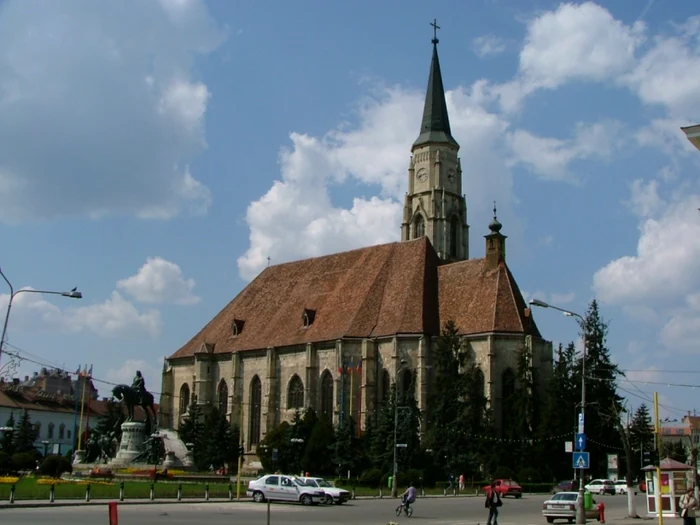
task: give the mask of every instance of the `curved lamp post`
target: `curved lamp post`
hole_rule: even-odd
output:
[[[558,307],[537,299],[532,299],[529,303],[530,305],[545,308],[550,308],[561,312],[566,316],[576,318],[581,324],[583,340],[583,350],[581,360],[581,365],[582,369],[581,374],[581,418],[579,432],[584,433],[584,418],[586,403],[585,368],[586,350],[587,352],[586,343],[585,320],[583,316],[575,312]],[[579,494],[577,504],[577,508],[576,523],[580,525],[586,523],[586,517],[584,499],[584,473],[582,469],[579,475]]]
[[[5,340],[12,304],[15,297],[21,293],[36,293],[46,295],[61,295],[59,296],[75,299],[82,299],[82,293],[75,288],[67,292],[50,291],[46,290],[22,289],[15,291],[12,285],[0,268],[0,274],[10,288],[10,296],[6,312],[2,333],[0,337],[0,360],[2,357],[2,353],[4,348]]]

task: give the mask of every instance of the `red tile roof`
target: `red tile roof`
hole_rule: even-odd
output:
[[[498,269],[488,270],[483,259],[475,259],[442,266],[427,237],[411,241],[391,243],[268,267],[262,272],[226,306],[194,337],[169,358],[173,359],[191,356],[203,350],[217,354],[334,340],[345,337],[377,337],[398,334],[416,334],[439,335],[443,321],[454,319],[461,333],[504,332],[529,333],[540,336],[534,321],[525,317],[525,303],[510,272],[503,262]],[[307,328],[303,328],[304,309],[315,311],[314,322]],[[243,321],[243,326],[234,338],[232,330],[234,320]]]

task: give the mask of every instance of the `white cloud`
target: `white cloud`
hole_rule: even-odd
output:
[[[131,385],[137,370],[141,371],[145,384],[147,390],[152,393],[158,393],[161,389],[161,368],[141,359],[128,359],[118,368],[110,368],[104,375],[104,380],[117,384],[124,384]],[[158,403],[158,396],[155,394],[155,402]]]
[[[577,123],[574,138],[567,140],[563,139],[538,137],[525,130],[516,130],[508,135],[508,140],[513,156],[510,163],[523,165],[542,178],[553,180],[575,180],[574,174],[570,171],[569,166],[573,161],[594,158],[608,159],[621,146],[620,131],[623,125],[616,121],[605,121],[592,124]]]
[[[249,280],[267,265],[267,256],[275,263],[398,240],[411,144],[418,134],[423,102],[423,93],[397,88],[386,88],[375,91],[375,97],[364,99],[357,113],[359,124],[354,127],[344,125],[319,138],[297,133],[291,133],[292,148],[281,151],[281,180],[275,181],[266,194],[249,206],[246,217],[250,230],[250,247],[238,260],[240,275]],[[496,115],[488,113],[479,104],[479,93],[477,85],[474,90],[457,89],[446,94],[453,134],[461,146],[460,155],[469,161],[464,167],[464,184],[471,216],[486,211],[494,197],[498,200],[499,217],[509,217],[514,199],[512,176],[503,159],[502,142],[508,124]],[[340,184],[358,183],[381,187],[381,197],[355,197],[349,210],[338,206],[331,201],[330,189]],[[489,177],[478,176],[489,172]]]
[[[577,295],[573,292],[559,293],[548,293],[541,291],[536,291],[532,293],[520,290],[526,303],[529,303],[532,299],[537,299],[546,303],[561,307],[574,301]]]
[[[667,349],[693,351],[698,352],[697,340],[700,335],[700,274],[697,270],[697,261],[700,257],[700,245],[696,241],[700,236],[700,191],[689,185],[681,185],[665,202],[657,194],[658,183],[652,182],[645,184],[637,181],[632,189],[632,202],[637,202],[639,212],[642,217],[637,253],[611,261],[594,275],[593,286],[597,296],[603,302],[620,305],[628,315],[661,325],[660,339]]]
[[[116,291],[104,302],[82,306],[58,306],[58,302],[49,302],[48,297],[37,293],[19,293],[13,302],[11,325],[8,335],[15,329],[56,331],[64,333],[77,333],[89,331],[102,336],[113,336],[131,330],[141,330],[155,337],[160,333],[161,321],[160,312],[153,310],[140,312]],[[0,310],[6,308],[10,294],[2,294],[0,298]],[[62,299],[68,301],[73,299]]]
[[[519,72],[513,81],[493,87],[493,94],[499,97],[503,109],[507,111],[517,109],[524,97],[538,89],[554,89],[573,80],[602,81],[614,78],[631,70],[635,60],[635,52],[644,40],[644,23],[638,22],[629,27],[616,19],[603,7],[592,2],[586,2],[581,4],[563,3],[555,10],[546,12],[532,19],[528,24],[524,45],[520,53]]]
[[[472,42],[472,48],[475,54],[481,58],[497,55],[503,53],[506,49],[506,44],[503,39],[494,35],[485,35],[474,38]]]
[[[146,262],[135,275],[118,281],[117,288],[132,296],[137,301],[147,303],[170,303],[184,305],[196,304],[201,300],[193,292],[195,285],[195,280],[185,279],[179,266],[160,257],[149,257]]]
[[[206,86],[190,77],[194,55],[210,53],[222,42],[222,34],[201,0],[124,0],[117,8],[102,2],[63,1],[47,3],[36,0],[7,0],[0,11],[0,48],[13,51],[0,55],[0,221],[11,222],[81,215],[95,218],[111,214],[129,214],[144,218],[166,219],[182,212],[202,213],[210,203],[210,192],[189,171],[188,162],[206,147],[203,122],[210,94]]]
[[[655,216],[664,208],[665,202],[659,194],[659,180],[655,179],[646,182],[641,179],[636,179],[631,186],[631,196],[628,205],[634,213],[643,218]]]

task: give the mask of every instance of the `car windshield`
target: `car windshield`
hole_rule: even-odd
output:
[[[298,483],[303,486],[307,486],[316,487],[317,485],[315,481],[316,480],[306,479],[297,479]]]
[[[297,479],[296,478],[292,481],[297,485],[302,487],[305,486],[314,486],[310,484],[304,481],[305,480]]]
[[[554,495],[552,499],[554,501],[576,501],[578,495],[574,493],[559,493],[555,495]]]
[[[319,487],[332,487],[332,485],[328,482],[325,480],[319,480],[315,482],[317,483]]]

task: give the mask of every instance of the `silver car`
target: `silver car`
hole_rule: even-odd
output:
[[[578,492],[559,492],[543,503],[542,509],[542,513],[548,523],[553,523],[555,519],[566,519],[569,523],[573,523],[576,517],[576,509],[578,498]],[[598,507],[594,500],[593,508],[586,510],[586,519],[595,519],[599,521],[600,517]]]
[[[247,496],[252,497],[255,502],[261,503],[267,501],[281,501],[298,502],[305,505],[309,505],[321,503],[325,500],[326,495],[323,490],[300,483],[291,476],[281,475],[273,474],[275,475],[266,475],[249,482],[247,492]]]

